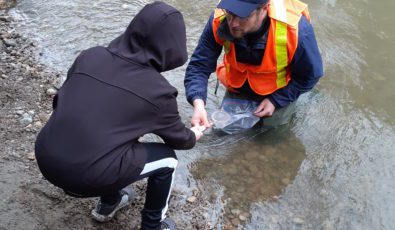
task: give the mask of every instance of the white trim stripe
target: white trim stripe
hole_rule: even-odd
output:
[[[175,168],[172,174],[172,178],[170,187],[168,195],[166,200],[166,204],[164,208],[162,210],[161,221],[163,221],[166,217],[166,213],[168,209],[168,205],[171,192],[172,188],[173,188],[173,184],[175,176],[175,170],[176,172]]]
[[[178,162],[179,161],[174,158],[165,158],[163,159],[145,164],[145,165],[140,175],[142,175],[152,171],[156,170],[160,168],[176,168]]]
[[[166,213],[168,209],[168,204],[171,192],[173,185],[175,174],[176,168],[178,164],[178,160],[177,160],[174,158],[165,158],[163,159],[145,164],[144,168],[142,171],[140,175],[142,175],[156,170],[162,168],[174,168],[174,170],[172,174],[172,178],[171,183],[166,201],[165,207],[162,209],[161,216],[161,221],[163,221],[166,217]]]

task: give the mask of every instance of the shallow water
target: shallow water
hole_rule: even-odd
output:
[[[211,203],[209,212],[211,225],[220,228],[229,221],[236,221],[242,216],[250,218],[247,222],[241,221],[245,229],[395,229],[395,154],[395,105],[393,101],[395,84],[393,80],[395,61],[392,55],[395,51],[395,28],[391,23],[395,18],[391,11],[395,8],[395,1],[385,0],[380,3],[364,0],[337,1],[332,0],[308,1],[317,38],[325,66],[325,76],[314,90],[302,96],[298,101],[295,115],[289,125],[263,133],[253,130],[242,134],[227,136],[210,130],[194,150],[177,152],[181,163],[177,174],[176,187],[189,193],[194,186],[201,188]],[[80,50],[99,44],[106,44],[124,30],[131,19],[147,1],[96,1],[92,3],[85,1],[35,1],[21,0],[11,13],[20,19],[20,29],[37,40],[42,51],[41,60],[64,73]],[[190,55],[193,50],[209,14],[217,1],[197,1],[193,3],[173,0],[166,1],[182,11],[187,25],[188,48]],[[185,66],[165,74],[171,83],[179,89],[179,108],[184,121],[188,123],[193,110],[184,98],[183,78]],[[209,113],[218,107],[224,92],[221,87],[218,96],[214,95],[215,78],[211,78],[208,103]]]

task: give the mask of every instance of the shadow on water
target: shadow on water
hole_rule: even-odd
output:
[[[208,149],[206,157],[195,162],[190,165],[191,172],[194,177],[202,187],[202,190],[207,192],[210,199],[215,199],[218,191],[218,187],[211,189],[213,183],[220,186],[223,190],[221,200],[223,202],[222,213],[223,221],[220,221],[226,226],[236,226],[246,221],[251,215],[249,212],[251,204],[261,201],[268,200],[277,200],[285,187],[293,181],[305,156],[304,147],[290,130],[288,125],[277,129],[273,129],[256,135],[251,138],[244,140],[233,145],[229,143],[224,145],[214,146]],[[222,136],[216,132],[220,139],[228,138],[235,140],[232,136]]]

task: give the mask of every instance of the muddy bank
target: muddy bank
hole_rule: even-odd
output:
[[[0,151],[0,200],[0,229],[138,229],[140,218],[140,211],[143,206],[145,186],[145,182],[136,183],[134,187],[138,195],[131,205],[121,211],[110,223],[102,224],[93,221],[90,217],[90,212],[96,203],[96,199],[75,199],[65,195],[61,190],[53,186],[42,177],[39,171],[34,158],[34,143],[36,136],[49,117],[52,111],[51,106],[53,96],[61,85],[64,74],[54,71],[37,61],[40,52],[35,43],[30,41],[17,31],[12,19],[5,10],[0,10]],[[194,197],[176,190],[172,194],[169,211],[169,215],[177,222],[179,229],[208,229],[207,214],[207,203],[198,190],[192,191]],[[13,1],[0,1],[9,3]]]

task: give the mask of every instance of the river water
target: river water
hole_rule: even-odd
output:
[[[327,0],[309,1],[309,8],[325,67],[325,75],[314,90],[301,96],[297,103],[295,115],[289,125],[262,133],[255,131],[229,136],[210,131],[193,150],[177,152],[181,163],[177,174],[176,187],[190,195],[193,188],[199,187],[208,201],[209,226],[220,230],[230,222],[246,229],[395,229],[395,101],[395,81],[390,77],[395,75],[395,27],[391,24],[395,17],[392,11],[395,7],[395,1],[384,0],[379,3],[366,0],[351,0],[347,1]],[[105,45],[124,30],[132,18],[148,1],[115,1],[20,0],[11,13],[19,19],[19,29],[38,42],[41,52],[40,60],[65,73],[78,53],[82,50],[95,45]],[[192,2],[172,0],[167,2],[180,10],[184,15],[187,26],[188,52],[192,53],[209,14],[217,2],[205,0]],[[179,89],[179,110],[184,121],[188,123],[193,109],[185,100],[183,82],[185,66],[165,74],[171,83]],[[208,111],[212,111],[219,106],[224,90],[220,88],[219,93],[214,95],[215,80],[213,76],[209,88]]]

